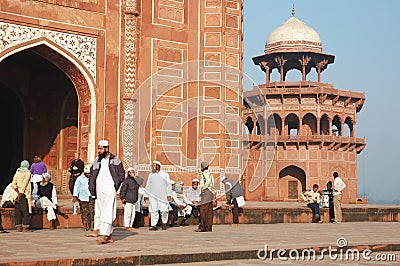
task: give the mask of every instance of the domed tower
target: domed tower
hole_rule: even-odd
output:
[[[270,113],[263,112],[264,116],[254,114],[255,107],[247,103],[255,103],[254,99],[257,95],[256,90],[244,93],[245,102],[243,114],[248,128],[250,154],[244,178],[246,180],[257,177],[263,180],[258,187],[247,191],[246,198],[250,200],[297,201],[300,197],[301,192],[312,187],[314,183],[319,184],[320,188],[324,188],[329,180],[333,180],[332,173],[337,171],[347,185],[342,197],[345,202],[358,196],[357,165],[357,156],[365,147],[365,139],[356,137],[356,128],[357,114],[361,109],[365,100],[364,93],[353,92],[336,89],[333,84],[321,83],[321,73],[333,62],[336,56],[323,52],[321,40],[318,33],[295,16],[293,8],[291,17],[269,35],[265,47],[264,54],[253,58],[254,64],[259,65],[262,71],[266,72],[266,83],[258,86],[268,105]],[[287,71],[295,69],[302,73],[302,79],[295,82],[285,82]],[[258,167],[267,156],[272,156],[270,167]],[[307,76],[314,68],[317,74],[317,81],[307,81]],[[278,70],[280,77],[279,81],[272,82],[270,78],[274,69]],[[271,135],[276,141],[274,146],[275,152],[267,152]]]

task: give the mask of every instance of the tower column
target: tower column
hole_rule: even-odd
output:
[[[328,60],[325,59],[321,61],[316,64],[317,71],[318,75],[318,83],[322,82],[321,81],[321,73],[325,67],[328,63]]]
[[[267,62],[263,61],[260,63],[265,70],[266,76],[266,85],[268,86],[270,83],[270,67],[269,67]]]
[[[304,56],[304,54],[300,60],[299,58],[299,61],[302,67],[302,81],[306,81],[306,67],[309,62],[310,62],[311,58],[310,56]]]
[[[285,80],[284,66],[287,61],[287,60],[284,59],[282,55],[281,57],[277,57],[274,59],[276,63],[277,63],[280,68],[280,82],[284,82]]]

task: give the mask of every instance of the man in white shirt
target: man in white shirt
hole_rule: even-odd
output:
[[[13,196],[16,192],[15,191],[11,186],[11,182],[6,188],[3,193],[0,206],[3,208],[14,208]]]
[[[333,223],[341,223],[342,221],[342,212],[341,208],[342,194],[342,190],[347,186],[339,176],[337,172],[334,172],[333,175],[334,179],[333,196],[334,209],[335,217],[335,222]]]
[[[152,164],[152,173],[150,173],[147,181],[146,188],[147,195],[149,198],[149,211],[151,215],[151,228],[148,230],[154,231],[158,231],[157,225],[159,218],[159,212],[161,213],[162,223],[162,230],[166,230],[166,225],[168,220],[169,206],[169,201],[167,192],[170,181],[160,174],[158,165]]]

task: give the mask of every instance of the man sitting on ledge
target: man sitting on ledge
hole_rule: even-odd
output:
[[[312,210],[313,215],[312,222],[314,223],[321,222],[319,206],[321,196],[319,192],[318,191],[319,186],[316,184],[314,184],[312,190],[304,192],[303,192],[302,196],[303,200],[307,202],[307,206]]]
[[[42,176],[42,181],[40,182],[34,183],[34,188],[32,196],[35,201],[35,206],[38,208],[42,208],[47,210],[47,218],[50,223],[50,229],[56,229],[56,215],[54,210],[58,209],[57,201],[57,197],[56,190],[54,184],[50,182],[51,177],[49,173],[44,173]]]

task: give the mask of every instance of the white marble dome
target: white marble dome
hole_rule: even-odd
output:
[[[303,22],[298,19],[294,16],[293,16],[273,31],[269,36],[267,40],[266,47],[266,51],[276,50],[280,50],[281,48],[285,50],[292,48],[298,50],[315,50],[322,51],[322,45],[321,40],[319,34],[315,30],[308,26]]]

